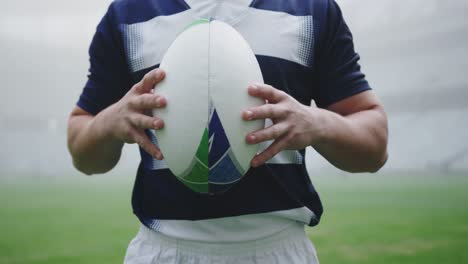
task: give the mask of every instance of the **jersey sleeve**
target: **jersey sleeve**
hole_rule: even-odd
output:
[[[98,25],[89,49],[89,58],[90,64],[88,78],[77,104],[80,107],[91,114],[95,115],[112,104],[118,101],[129,89],[131,85],[131,79],[126,61],[122,39],[118,30],[118,25],[115,21],[111,6]]]
[[[351,32],[344,20],[341,10],[334,0],[329,0],[326,9],[326,15],[321,42],[316,53],[317,58],[316,63],[317,74],[314,100],[317,106],[324,108],[341,100],[367,90],[371,89],[364,75],[358,62],[360,57],[355,51]]]

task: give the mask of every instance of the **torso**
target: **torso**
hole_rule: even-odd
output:
[[[174,237],[192,240],[215,241],[228,241],[251,240],[270,235],[283,229],[295,222],[313,225],[317,223],[322,210],[319,198],[310,182],[304,163],[304,152],[294,151],[283,151],[272,159],[265,168],[253,171],[227,194],[217,198],[202,197],[192,193],[174,179],[163,162],[152,159],[148,154],[142,152],[142,161],[135,186],[133,201],[134,211],[143,223],[152,229]],[[312,92],[315,38],[313,10],[312,5],[300,4],[303,0],[278,2],[238,0],[234,1],[192,0],[167,2],[162,0],[146,4],[148,19],[123,22],[120,27],[130,73],[136,83],[144,74],[159,65],[166,50],[179,33],[193,21],[202,17],[213,17],[231,25],[247,40],[257,57],[262,71],[265,82],[285,91],[304,104],[310,104]],[[128,17],[140,10],[131,8]],[[147,133],[155,140],[154,135]],[[267,147],[269,142],[262,146]]]

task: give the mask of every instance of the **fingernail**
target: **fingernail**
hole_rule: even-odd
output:
[[[161,160],[162,160],[162,154],[161,153],[157,153],[156,155],[156,159]]]
[[[156,107],[161,107],[162,103],[161,97],[160,99],[159,97],[156,101]]]
[[[252,143],[254,143],[256,139],[256,136],[254,135],[250,135],[249,137],[249,141]]]
[[[162,72],[159,70],[157,70],[155,76],[158,81],[162,76]]]
[[[160,126],[160,122],[158,121],[154,121],[153,125],[155,129],[160,129],[161,127]]]
[[[253,112],[251,111],[246,111],[246,116],[248,120],[252,120],[253,116]]]

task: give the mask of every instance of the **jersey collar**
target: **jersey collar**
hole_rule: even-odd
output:
[[[241,17],[246,14],[253,0],[184,0],[187,4],[194,12],[198,18],[206,18],[211,19],[211,18],[223,21],[231,24],[236,21]]]

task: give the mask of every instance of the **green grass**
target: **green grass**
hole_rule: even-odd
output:
[[[321,177],[312,179],[320,192],[325,208],[325,213],[319,226],[307,230],[318,251],[321,263],[358,263],[362,264],[421,263],[468,263],[468,177],[415,177],[350,176],[346,177]],[[74,183],[50,184],[4,183],[0,183],[0,263],[122,263],[127,244],[136,233],[139,225],[130,208],[131,180],[107,186],[101,183],[111,177],[92,179],[83,177]]]
[[[316,181],[317,187],[322,190],[321,195],[326,210],[321,224],[316,228],[308,229],[308,234],[315,243],[322,263],[383,263],[387,264],[422,263],[426,264],[433,263],[468,263],[468,177],[355,177],[350,176],[346,178],[327,180],[321,178]]]
[[[130,185],[115,185],[107,187],[99,183],[94,185],[92,180],[87,184],[82,183],[78,184],[54,185],[38,184],[4,185],[0,187],[0,200],[2,205],[0,209],[0,263],[117,263],[122,263],[126,247],[131,239],[137,232],[138,222],[132,215],[130,207]]]

